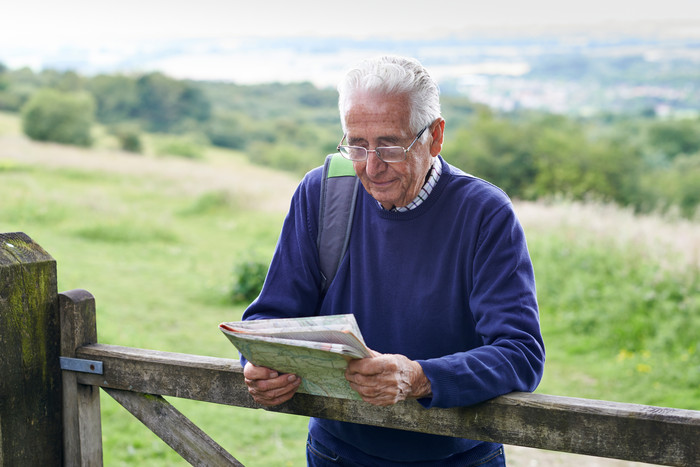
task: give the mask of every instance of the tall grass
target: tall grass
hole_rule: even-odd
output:
[[[16,135],[0,131],[0,232],[25,231],[57,260],[60,290],[84,287],[96,296],[99,342],[169,351],[235,358],[234,349],[217,329],[218,322],[238,319],[244,307],[230,301],[235,266],[252,258],[269,260],[282,222],[291,185],[278,175],[251,168],[233,153],[207,152],[201,160],[187,161],[164,158],[157,161],[138,156],[69,149],[18,141]],[[640,219],[614,207],[563,203],[551,204],[515,204],[525,226],[536,271],[542,323],[548,355],[544,381],[538,391],[544,393],[700,409],[700,349],[696,331],[700,326],[698,255],[700,225],[651,217]],[[173,399],[173,403],[247,466],[304,465],[305,418]],[[105,465],[187,465],[179,457],[109,397],[102,397]],[[257,209],[257,198],[265,209]]]
[[[700,295],[700,225],[684,220],[650,216],[638,217],[625,210],[608,205],[559,202],[553,205],[526,203],[517,206],[529,237],[529,244],[536,270],[542,327],[548,349],[547,371],[540,392],[700,410]]]

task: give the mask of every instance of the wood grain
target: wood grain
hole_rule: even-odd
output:
[[[559,451],[674,466],[700,466],[700,412],[696,411],[527,393],[512,393],[472,407],[425,409],[416,402],[410,401],[384,408],[357,401],[298,394],[289,402],[268,410],[415,431]],[[104,362],[104,375],[79,374],[78,382],[111,388],[171,396],[250,408],[260,408],[248,394],[239,362],[234,360],[97,344],[83,347],[76,352],[79,357]]]

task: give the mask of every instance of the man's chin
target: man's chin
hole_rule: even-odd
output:
[[[371,191],[369,192],[372,197],[386,208],[387,204],[390,208],[395,205],[397,201],[397,197],[394,188],[393,184],[388,184],[384,186],[378,186],[374,183],[371,187]]]
[[[393,198],[378,196],[373,196],[375,200],[381,204],[385,209],[390,209],[395,206],[395,202]]]

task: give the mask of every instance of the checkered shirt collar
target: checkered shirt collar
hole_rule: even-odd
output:
[[[442,172],[441,164],[439,158],[435,157],[431,168],[426,182],[423,186],[418,194],[408,205],[400,207],[394,207],[390,209],[390,211],[399,212],[406,212],[414,209],[421,205],[427,198],[437,184]]]

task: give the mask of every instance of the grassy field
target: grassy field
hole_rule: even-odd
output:
[[[238,319],[244,308],[230,302],[234,266],[249,259],[267,260],[271,255],[296,179],[249,164],[241,154],[208,148],[201,160],[126,154],[113,150],[107,138],[93,151],[31,142],[20,135],[16,117],[0,114],[0,232],[25,231],[58,261],[59,289],[87,288],[97,299],[99,341],[104,343],[231,358],[235,351],[217,329],[218,322]],[[542,324],[548,355],[545,377],[537,392],[700,410],[700,345],[696,334],[700,326],[700,223],[651,217],[639,218],[616,207],[562,202],[515,204],[525,227],[537,275]],[[305,418],[173,399],[173,403],[244,464],[254,466],[304,466]],[[103,393],[102,401],[105,465],[187,465],[151,432]]]

